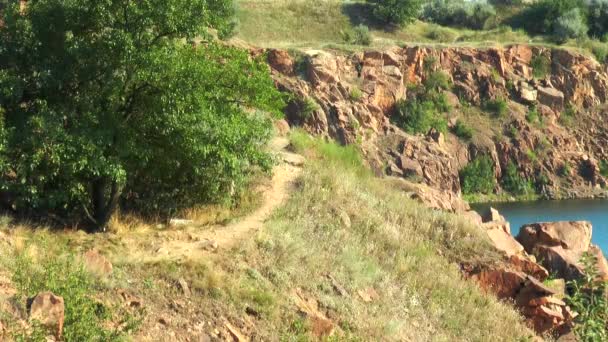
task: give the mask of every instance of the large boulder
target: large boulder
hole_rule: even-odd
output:
[[[591,243],[592,227],[590,222],[583,221],[575,222],[565,222],[555,222],[535,223],[522,226],[517,239],[524,247],[528,253],[533,253],[535,247],[539,245],[552,246],[560,246],[566,249],[576,252],[586,251]]]
[[[537,223],[522,226],[518,235],[517,239],[523,246],[527,252],[535,256],[550,272],[554,273],[559,277],[568,280],[576,279],[580,277],[584,274],[584,269],[580,262],[585,252],[595,257],[597,261],[596,265],[602,279],[608,279],[608,263],[599,248],[591,244],[592,224],[581,220],[580,222],[569,222]]]
[[[288,76],[292,76],[294,72],[294,62],[288,52],[283,50],[272,49],[267,52],[267,57],[268,63],[272,68],[280,73]]]
[[[55,335],[55,337],[60,338],[62,334],[65,316],[65,311],[64,298],[57,296],[50,292],[42,292],[33,298],[30,307],[30,320],[35,321],[49,328]]]

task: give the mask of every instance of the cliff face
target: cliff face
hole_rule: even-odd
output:
[[[293,100],[288,109],[288,119],[315,134],[328,136],[344,143],[360,143],[370,164],[378,173],[419,181],[439,191],[460,193],[458,171],[478,155],[489,155],[494,162],[497,180],[502,178],[509,163],[515,163],[521,176],[532,180],[544,178],[543,195],[550,198],[565,198],[599,196],[607,180],[600,174],[600,161],[608,159],[608,152],[604,147],[608,139],[608,126],[602,106],[608,98],[608,74],[606,67],[580,54],[563,50],[524,46],[513,46],[505,48],[476,49],[472,48],[449,48],[397,47],[383,51],[369,51],[348,55],[309,50],[297,61],[284,51],[268,50],[268,58],[278,86],[300,99],[310,99],[317,103],[305,117],[301,114],[306,103],[301,100]],[[458,120],[468,122],[476,130],[471,141],[464,141],[451,134],[432,132],[426,135],[409,135],[390,123],[390,117],[396,101],[408,98],[408,86],[422,82],[425,76],[425,63],[428,59],[435,61],[434,68],[448,74],[452,87],[446,94],[452,108],[447,117],[451,126]],[[501,118],[474,109],[496,99],[507,100],[508,113]],[[533,105],[538,110],[539,122],[529,122],[526,116]],[[566,111],[571,116],[568,125],[562,116]]]

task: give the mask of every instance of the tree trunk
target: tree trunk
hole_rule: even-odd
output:
[[[117,207],[120,195],[119,184],[115,181],[110,181],[106,178],[97,178],[92,184],[91,198],[93,207],[93,213],[91,218],[93,222],[92,229],[93,232],[101,232],[106,230],[108,223]],[[109,196],[106,196],[108,183],[110,183]]]

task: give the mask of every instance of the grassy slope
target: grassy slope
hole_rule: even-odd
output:
[[[118,234],[92,236],[76,233],[53,233],[43,230],[34,232],[24,228],[12,230],[13,249],[3,246],[2,257],[4,268],[22,276],[13,279],[26,296],[46,287],[58,291],[69,301],[81,298],[84,290],[114,308],[114,317],[131,322],[126,330],[140,326],[133,334],[135,340],[152,340],[172,331],[183,339],[197,322],[211,322],[206,331],[223,326],[221,316],[232,322],[254,321],[249,328],[240,328],[260,340],[311,341],[310,326],[298,313],[292,293],[297,287],[319,302],[320,310],[338,324],[342,332],[338,340],[487,341],[505,341],[524,340],[532,333],[521,323],[521,317],[511,308],[482,293],[473,283],[463,280],[457,264],[461,262],[490,262],[498,258],[481,231],[456,216],[432,211],[411,200],[393,184],[373,177],[363,168],[356,150],[314,140],[297,131],[292,138],[295,148],[308,156],[309,161],[291,199],[273,217],[256,237],[239,248],[205,260],[144,263],[129,256],[133,248],[154,245],[157,235],[152,227],[136,232],[142,244],[125,246]],[[70,281],[67,289],[59,285],[81,273],[75,264],[63,264],[48,271],[40,266],[60,255],[76,253],[94,246],[101,249],[114,261],[115,271],[110,279],[81,286],[79,281]],[[117,288],[124,288],[143,299],[145,309],[126,312],[114,304]],[[363,302],[356,293],[369,288],[374,288],[380,297],[371,303]],[[95,317],[82,315],[88,322],[78,322],[79,316],[71,315],[75,328],[65,328],[76,334]],[[193,295],[187,300],[176,284],[183,277],[190,285]],[[350,295],[341,297],[333,288],[326,274],[331,274]],[[169,318],[169,324],[157,331],[160,317]],[[257,314],[246,319],[246,307]],[[26,274],[33,274],[37,280],[32,284]],[[142,317],[141,325],[134,324]]]
[[[373,38],[372,46],[377,47],[400,45],[463,46],[482,47],[520,43],[524,44],[554,46],[545,36],[531,37],[521,30],[513,30],[506,26],[491,30],[479,31],[447,27],[418,21],[399,30],[387,31],[372,19],[369,7],[362,1],[324,0],[237,0],[239,24],[237,38],[259,47],[288,48],[302,49],[307,48],[334,48],[348,50],[357,50],[363,47],[344,43],[343,34],[359,24],[369,25]],[[594,46],[601,43],[590,40],[585,41],[570,41],[560,47],[577,50],[592,57],[591,51]],[[510,11],[503,8],[498,11],[508,16]]]

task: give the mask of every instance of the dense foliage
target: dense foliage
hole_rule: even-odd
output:
[[[519,196],[527,196],[531,195],[535,193],[534,185],[533,182],[520,175],[517,167],[514,162],[509,162],[505,171],[502,178],[502,187],[508,192],[514,195]]]
[[[442,132],[447,132],[447,121],[445,113],[449,111],[450,107],[443,91],[447,89],[449,85],[449,80],[447,75],[440,71],[433,71],[427,70],[425,79],[422,84],[408,88],[408,98],[397,102],[392,116],[391,121],[401,128],[410,133],[427,133],[432,128]]]
[[[424,0],[367,0],[375,5],[373,12],[375,17],[387,24],[401,26],[412,22],[419,16]]]
[[[95,229],[103,228],[118,205],[150,214],[168,213],[187,206],[212,201],[223,201],[241,189],[253,167],[268,168],[271,160],[260,148],[269,138],[271,125],[263,115],[255,114],[250,107],[275,112],[283,104],[262,62],[251,58],[247,52],[211,42],[207,29],[212,26],[225,34],[231,27],[232,3],[227,0],[150,0],[127,2],[115,0],[92,1],[84,0],[41,0],[29,2],[27,11],[21,13],[16,5],[8,7],[1,16],[5,24],[0,30],[0,123],[0,164],[1,194],[11,199],[10,205],[18,214],[56,218],[62,222],[90,222]],[[196,37],[208,40],[197,47],[190,41]]]
[[[481,156],[472,161],[460,171],[460,178],[462,190],[464,194],[477,194],[475,193],[489,194],[493,192],[496,185],[495,172],[494,164],[491,158],[487,156]]]
[[[435,23],[448,26],[455,26],[476,29],[481,29],[490,27],[496,16],[496,11],[492,5],[484,1],[445,0],[430,0],[424,7],[422,19]]]

